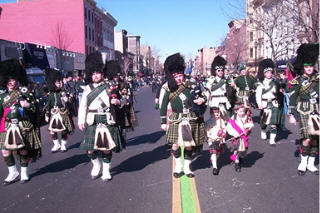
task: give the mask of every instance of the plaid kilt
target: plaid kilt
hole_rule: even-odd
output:
[[[303,114],[299,113],[298,121],[299,123],[299,132],[302,139],[307,139],[311,137],[308,132],[308,124],[309,114]]]
[[[202,148],[202,146],[205,140],[205,131],[204,122],[198,122],[198,120],[191,120],[190,123],[192,134],[192,136],[196,145],[196,149],[199,151],[202,151],[198,149]],[[170,123],[169,126],[166,140],[169,145],[176,144],[178,143],[178,129],[179,123]]]
[[[271,109],[271,117],[269,126],[270,125],[281,125],[282,123],[282,116],[283,110],[280,109],[280,107],[274,107],[271,102],[269,102],[267,108],[270,109]],[[261,119],[262,119],[262,115],[263,111],[261,111],[260,122],[261,125],[265,125],[265,123],[263,123]]]
[[[24,139],[25,147],[21,148],[21,150],[27,150],[28,152],[28,157],[35,161],[39,158],[41,157],[41,141],[39,131],[39,129],[34,127],[31,122],[27,121],[21,121],[19,124],[22,138]],[[4,147],[6,136],[6,132],[1,132],[0,135],[0,150],[5,150],[5,145]],[[8,129],[9,123],[10,122],[6,122],[5,124],[5,128]]]
[[[75,128],[74,123],[69,111],[67,109],[61,112],[60,113],[62,120],[63,123],[66,128],[65,132],[66,131],[69,134],[73,133]]]
[[[84,139],[83,141],[80,145],[80,149],[85,150],[94,150],[95,133],[97,125],[100,123],[106,124],[107,123],[105,115],[95,115],[95,119],[94,124],[86,127]],[[115,125],[107,125],[107,127],[116,145],[116,147],[111,151],[117,152],[121,152],[123,148],[124,149],[126,145],[125,137],[125,130]]]

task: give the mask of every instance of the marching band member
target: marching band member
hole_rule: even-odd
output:
[[[315,174],[319,174],[318,170],[315,166],[315,160],[319,147],[320,124],[319,107],[319,73],[313,68],[318,58],[319,52],[319,44],[302,44],[298,49],[298,54],[295,65],[295,70],[298,75],[295,79],[291,81],[291,88],[289,107],[289,114],[290,112],[289,122],[296,125],[296,120],[294,116],[295,110],[298,114],[298,120],[300,128],[299,129],[301,137],[300,151],[301,153],[301,161],[298,167],[298,175],[304,175],[307,170]]]

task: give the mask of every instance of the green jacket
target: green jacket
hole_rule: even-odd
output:
[[[315,74],[310,77],[310,78],[304,75],[296,77],[295,79],[290,82],[291,83],[290,92],[290,98],[289,113],[292,114],[294,113],[294,110],[296,110],[300,113],[306,114],[310,114],[316,110],[319,114],[319,79],[320,75],[319,74]]]
[[[179,113],[183,113],[183,109],[189,109],[191,112],[192,106],[192,101],[191,92],[190,88],[186,87],[186,85],[185,84],[181,84],[176,92],[171,92],[167,90],[166,90],[164,95],[163,98],[161,106],[160,111],[161,124],[166,124],[167,122],[167,112],[169,103],[170,103],[172,111],[175,112]],[[186,100],[183,101],[179,96],[175,96],[178,95],[177,92],[180,89],[184,91],[180,92],[186,97]]]
[[[246,90],[247,85],[249,88],[249,90],[251,90],[255,89],[255,84],[257,83],[257,79],[248,74],[244,76],[242,75],[236,78],[235,81],[236,86],[241,90]]]

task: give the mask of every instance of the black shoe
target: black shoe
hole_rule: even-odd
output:
[[[241,167],[239,163],[235,163],[235,171],[237,172],[241,172]]]
[[[276,147],[276,144],[270,144],[271,147]]]
[[[98,179],[101,175],[102,174],[99,174],[95,176],[91,176],[91,179],[94,180]]]
[[[25,183],[29,182],[29,179],[25,180],[21,180],[20,182],[21,184],[25,184]]]
[[[183,174],[183,172],[177,173],[178,172],[174,172],[173,175],[175,178],[180,178]]]
[[[218,175],[219,174],[219,170],[217,168],[213,168],[213,172],[212,170],[213,175]]]
[[[305,171],[298,170],[298,175],[302,176],[307,172]]]
[[[10,181],[4,181],[3,184],[5,186],[12,184],[18,181],[19,177],[18,175],[14,180]]]
[[[193,173],[188,173],[190,174],[186,174],[187,177],[192,178],[195,176]]]
[[[309,172],[315,175],[319,175],[319,171],[312,172],[308,170]]]

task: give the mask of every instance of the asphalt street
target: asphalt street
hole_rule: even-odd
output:
[[[0,212],[44,212],[48,213],[65,212],[152,213],[167,213],[172,212],[172,158],[165,146],[165,133],[160,128],[160,120],[159,111],[154,109],[154,96],[150,88],[146,87],[136,93],[135,109],[139,120],[139,126],[133,131],[127,133],[127,148],[120,153],[113,153],[111,173],[114,179],[106,183],[101,181],[101,179],[91,180],[90,175],[92,164],[84,151],[78,148],[84,134],[77,129],[74,134],[69,137],[68,149],[67,153],[57,153],[53,154],[50,152],[52,145],[46,125],[41,128],[43,149],[42,158],[29,166],[30,181],[25,184],[15,183],[8,186],[0,186]],[[299,136],[297,127],[289,124],[277,137],[277,147],[270,147],[267,141],[260,140],[260,128],[258,124],[258,112],[254,111],[255,126],[249,138],[249,149],[241,173],[236,173],[229,157],[230,153],[227,149],[218,162],[221,168],[219,176],[213,176],[209,158],[208,146],[204,144],[204,150],[193,159],[192,168],[195,174],[195,181],[201,212],[206,213],[287,213],[319,213],[319,177],[308,172],[303,176],[297,175],[297,169],[300,159],[297,150]],[[3,181],[9,172],[3,162],[0,168],[0,177]]]

